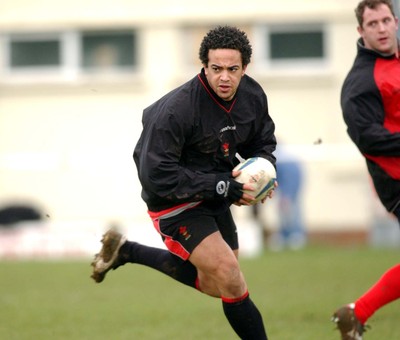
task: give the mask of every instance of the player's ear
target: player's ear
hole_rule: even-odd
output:
[[[247,68],[247,65],[243,65],[242,71],[242,75],[243,77],[245,73]]]

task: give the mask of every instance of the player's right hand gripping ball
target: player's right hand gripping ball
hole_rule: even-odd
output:
[[[255,204],[259,202],[263,199],[275,188],[275,184],[277,177],[275,168],[271,162],[264,158],[260,157],[252,157],[237,165],[234,169],[234,171],[241,171],[240,175],[234,178],[236,181],[242,183],[251,183],[255,190],[251,191],[243,190],[256,198],[250,204]]]

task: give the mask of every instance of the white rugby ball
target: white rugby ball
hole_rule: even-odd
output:
[[[253,191],[247,190],[243,191],[255,197],[255,199],[250,203],[256,204],[268,195],[274,188],[276,180],[276,172],[275,168],[271,162],[264,158],[260,157],[252,157],[237,165],[233,170],[236,171],[241,171],[240,175],[235,178],[235,180],[241,183],[251,183],[255,190]]]

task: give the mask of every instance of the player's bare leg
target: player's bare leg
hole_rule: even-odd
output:
[[[197,288],[203,292],[204,293],[213,297],[220,298],[222,294],[221,293],[216,281],[208,274],[205,272],[197,268],[199,285]],[[233,252],[235,256],[236,260],[238,257],[238,252],[239,251],[235,250]],[[200,282],[201,282],[201,286],[200,287]]]
[[[190,257],[189,261],[194,264],[198,271],[198,279],[199,289],[206,294],[213,296],[218,296],[222,299],[224,312],[230,324],[240,338],[245,339],[256,339],[258,340],[267,339],[261,315],[249,296],[246,283],[238,263],[237,257],[223,239],[219,232],[215,232],[207,237],[195,248]]]
[[[239,267],[239,263],[235,254],[232,250],[226,243],[219,232],[215,232],[207,237],[195,248],[190,257],[189,261],[194,264],[198,271],[199,288],[202,292],[211,296],[218,297],[224,296],[230,298],[241,296],[247,291],[247,286]]]

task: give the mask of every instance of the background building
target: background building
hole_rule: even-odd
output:
[[[140,134],[142,110],[160,96],[198,73],[201,66],[197,56],[199,43],[205,32],[213,26],[228,24],[237,25],[248,33],[255,53],[247,72],[262,84],[268,96],[271,115],[276,122],[277,134],[303,160],[307,175],[303,197],[306,223],[310,232],[365,231],[370,226],[371,207],[374,197],[363,160],[347,136],[339,104],[340,86],[354,59],[358,35],[354,9],[359,0],[334,0],[327,2],[316,0],[260,0],[220,2],[209,1],[113,0],[92,1],[0,0],[0,206],[17,203],[37,205],[44,213],[51,230],[68,230],[70,234],[86,231],[89,235],[113,222],[126,226],[132,232],[145,224],[151,227],[140,194],[140,188],[132,158],[133,148]],[[264,213],[273,228],[275,215],[273,202],[269,202]],[[235,213],[248,220],[248,211],[243,209]]]

